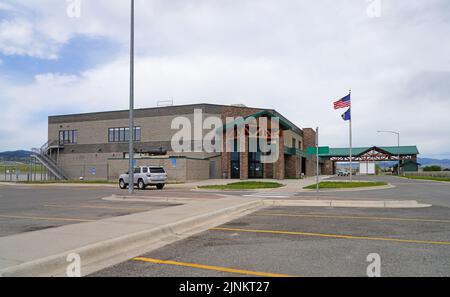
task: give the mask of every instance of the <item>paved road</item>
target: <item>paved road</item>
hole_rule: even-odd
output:
[[[101,198],[109,196],[113,194],[123,194],[123,191],[114,188],[96,187],[57,187],[51,186],[47,187],[11,186],[0,185],[0,237],[27,232],[62,226],[62,225],[73,224],[108,218],[118,216],[122,216],[134,213],[158,209],[169,206],[169,204],[163,203],[147,203],[113,202],[103,201]],[[173,193],[162,191],[144,191],[148,195],[163,195],[173,196]]]
[[[416,200],[435,205],[431,208],[415,209],[342,209],[289,207],[265,209],[261,212],[254,214],[201,234],[144,255],[138,260],[132,260],[99,272],[95,276],[219,276],[254,275],[269,276],[284,275],[307,276],[365,276],[367,266],[366,257],[371,253],[378,253],[382,260],[382,276],[450,276],[450,184],[402,179],[394,177],[359,177],[363,180],[384,180],[396,185],[394,189],[371,191],[319,193],[320,197],[338,197],[346,199],[358,199]],[[8,235],[117,216],[167,207],[168,204],[135,202],[110,202],[100,199],[113,194],[128,193],[112,187],[33,187],[0,185],[0,237]],[[185,189],[169,189],[162,191],[150,190],[136,193],[150,197],[157,197],[218,199],[224,192],[196,192]],[[267,196],[276,199],[277,192],[237,191],[224,193],[241,196],[254,195]],[[280,199],[318,196],[313,192],[302,192],[280,193]],[[166,260],[173,262],[160,262]]]
[[[114,187],[44,186],[33,187],[16,185],[12,186],[0,185],[0,236],[4,236],[93,220],[97,220],[115,216],[120,216],[142,211],[146,211],[168,206],[164,204],[156,204],[129,202],[107,202],[100,199],[115,194],[127,194],[127,192]],[[327,192],[318,194],[314,192],[300,192],[284,193],[257,191],[232,191],[228,192],[214,191],[210,192],[198,191],[192,191],[188,189],[173,189],[169,188],[163,191],[151,189],[144,191],[136,191],[136,195],[159,198],[193,198],[216,199],[226,195],[267,197],[273,199],[295,199],[309,197],[336,197],[346,199],[376,199],[399,200],[416,200],[437,206],[450,207],[450,183],[446,183],[410,180],[393,177],[356,177],[363,180],[383,180],[395,185],[394,189],[371,191],[343,192]]]
[[[371,209],[336,209],[283,207],[266,209],[220,227],[149,253],[141,257],[98,272],[94,276],[178,277],[229,276],[275,276],[280,275],[303,276],[367,276],[367,268],[370,263],[366,262],[368,254],[377,253],[381,258],[381,276],[450,276],[450,209],[443,207],[404,210],[394,209],[389,210]]]
[[[375,253],[381,256],[382,276],[450,276],[450,184],[402,179],[395,177],[357,177],[362,180],[383,180],[396,186],[392,189],[369,191],[319,193],[320,197],[334,197],[350,199],[417,200],[421,202],[434,204],[431,208],[409,209],[385,209],[315,208],[293,207],[270,208],[185,240],[146,254],[141,257],[98,272],[93,276],[259,276],[291,275],[296,276],[367,276],[367,255]],[[292,199],[318,196],[315,192],[300,192],[287,194]],[[276,193],[259,193],[235,192],[236,195],[261,195],[276,196]],[[286,199],[286,193],[280,193],[280,198]]]
[[[390,183],[396,187],[394,189],[390,189],[371,191],[339,192],[323,192],[318,194],[314,192],[303,192],[295,194],[298,197],[308,197],[313,196],[332,197],[381,199],[394,200],[416,200],[422,203],[430,204],[438,206],[450,207],[450,182],[440,182],[416,180],[412,180],[389,176],[367,176],[365,177],[356,177],[356,179],[366,181],[368,180],[373,181],[384,181]],[[348,180],[348,178],[339,177],[333,177],[332,180]]]

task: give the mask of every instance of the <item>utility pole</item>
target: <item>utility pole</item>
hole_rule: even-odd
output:
[[[129,180],[128,185],[129,183],[129,194],[134,194],[134,0],[131,0],[131,19],[130,42],[130,84],[129,121]]]

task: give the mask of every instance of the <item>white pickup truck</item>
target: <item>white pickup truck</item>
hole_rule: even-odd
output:
[[[156,186],[158,190],[162,190],[166,184],[168,180],[168,176],[163,167],[144,166],[134,168],[134,185],[138,187],[140,190],[144,190],[148,186]],[[129,185],[129,176],[128,172],[119,176],[119,187],[122,189],[126,189]]]

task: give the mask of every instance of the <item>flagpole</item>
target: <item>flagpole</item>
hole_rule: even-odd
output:
[[[352,138],[352,117],[351,110],[350,108],[350,112],[349,129],[350,147],[350,182],[353,182],[353,156],[352,147],[353,143]],[[349,92],[350,98],[351,100],[351,89]],[[351,107],[352,109],[352,106]]]

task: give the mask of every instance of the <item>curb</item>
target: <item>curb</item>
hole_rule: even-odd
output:
[[[92,184],[86,183],[87,184],[79,183],[13,183],[7,182],[9,183],[5,183],[1,182],[0,185],[6,186],[25,187],[31,187],[29,188],[36,187],[34,188],[50,187],[59,188],[63,187],[80,188],[96,188],[101,187],[112,188],[116,188],[117,186],[113,184],[107,183],[103,184],[101,183],[97,184],[93,183]]]
[[[371,201],[339,200],[263,200],[264,205],[269,206],[292,206],[315,207],[324,207],[347,208],[423,208],[430,207],[433,205],[419,203],[413,200],[409,201]]]
[[[78,254],[82,260],[82,275],[87,275],[107,267],[120,263],[150,250],[152,244],[157,246],[153,248],[158,248],[170,243],[172,241],[187,237],[221,224],[221,220],[227,220],[237,218],[257,210],[257,209],[263,205],[260,199],[255,201],[248,202],[192,217],[170,224],[131,234],[120,237],[99,242],[45,258],[40,259],[4,269],[0,271],[0,277],[36,277],[65,276],[68,265],[67,258],[69,254]]]
[[[133,202],[159,203],[178,204],[184,204],[192,202],[201,202],[210,201],[213,199],[207,198],[196,198],[180,197],[176,198],[166,197],[142,196],[138,196],[118,195],[114,194],[107,197],[101,198],[102,200],[109,201]]]
[[[396,186],[391,184],[387,184],[389,185],[372,187],[367,187],[340,189],[320,189],[320,192],[327,192],[325,193],[334,192],[351,192],[368,191],[383,190],[396,188]],[[302,192],[316,192],[316,190],[314,189],[302,189],[301,193]]]

